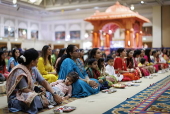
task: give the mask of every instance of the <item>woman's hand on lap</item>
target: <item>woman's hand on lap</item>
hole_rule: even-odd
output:
[[[56,103],[61,104],[63,100],[62,97],[61,97],[57,95],[53,95],[53,97]]]

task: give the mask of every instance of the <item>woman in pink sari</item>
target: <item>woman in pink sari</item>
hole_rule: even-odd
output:
[[[142,76],[149,76],[150,74],[148,70],[148,67],[143,66],[139,66],[140,60],[143,58],[144,54],[143,50],[137,50],[139,49],[135,50],[133,55],[134,59],[135,66],[139,68],[142,74]]]

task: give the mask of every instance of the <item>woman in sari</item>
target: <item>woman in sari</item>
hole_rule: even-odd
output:
[[[140,62],[142,58],[143,60],[143,56],[146,54],[144,54],[144,50],[140,50],[138,49],[134,51],[133,55],[135,66],[139,68],[142,74],[142,76],[149,76],[150,74],[149,69],[148,71],[149,68],[147,66],[139,65],[141,62]]]
[[[13,49],[12,53],[12,57],[9,59],[7,68],[8,72],[10,72],[12,68],[18,64],[18,60],[17,59],[20,55],[19,49]]]
[[[99,77],[98,75],[99,79],[104,79],[108,82],[109,86],[111,86],[116,83],[117,83],[117,80],[115,76],[107,74],[106,71],[105,66],[105,62],[103,57],[102,59],[102,53],[100,49],[98,48],[93,48],[90,53],[89,56],[88,60],[89,59],[92,59],[93,58],[97,60],[98,66],[98,71],[100,72],[100,76]]]
[[[141,77],[142,77],[142,75],[140,69],[139,69],[137,64],[134,63],[136,63],[133,56],[134,52],[133,50],[128,50],[127,53],[126,64],[128,69],[134,70],[135,75]]]
[[[42,54],[41,56],[38,60],[38,64],[37,65],[38,69],[44,78],[50,83],[55,82],[57,80],[58,76],[57,77],[56,72],[53,67],[51,60],[52,49],[51,48],[49,45],[45,45],[42,49]]]
[[[147,65],[149,69],[148,69],[150,72],[152,74],[158,71],[159,70],[159,66],[157,64],[153,64],[153,63],[150,58],[150,57],[152,53],[151,49],[147,48],[145,51],[145,56],[144,57],[148,63]]]
[[[90,79],[87,74],[83,64],[78,58],[80,57],[80,52],[78,48],[74,45],[68,45],[67,49],[66,50],[67,54],[62,57],[58,64],[57,69],[59,75],[59,79],[66,79],[67,74],[73,71],[77,72],[79,75],[79,79],[72,85],[73,87],[72,93],[72,97],[80,98],[83,97],[90,96],[90,95],[98,93],[100,89],[98,83],[99,82],[95,79]]]
[[[57,103],[61,103],[62,101],[61,97],[57,96],[49,84],[44,79],[40,74],[38,70],[37,70],[35,66],[37,65],[38,57],[38,52],[34,49],[29,49],[25,51],[23,55],[18,58],[20,60],[18,60],[20,64],[13,68],[10,74],[6,83],[7,100],[8,104],[9,111],[14,112],[23,111],[30,114],[37,114],[39,109],[43,109],[42,108],[47,106],[48,104],[48,102],[41,102],[45,100],[46,99],[42,100],[42,99],[34,90],[34,83],[37,82],[40,84],[48,91],[52,94],[54,99]]]
[[[57,65],[63,55],[66,54],[66,48],[61,48],[63,49],[60,49],[58,56],[55,63],[55,69],[57,69]]]
[[[119,73],[123,75],[124,77],[122,81],[127,81],[138,80],[140,78],[137,74],[136,76],[133,69],[133,71],[129,69],[127,69],[125,58],[126,54],[126,52],[124,48],[119,48],[117,51],[118,54],[116,58],[115,59],[114,63],[114,67],[116,71],[116,73]]]

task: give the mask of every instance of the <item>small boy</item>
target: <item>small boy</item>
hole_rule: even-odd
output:
[[[107,63],[106,70],[105,72],[109,74],[111,76],[114,76],[116,79],[115,84],[116,82],[117,81],[122,81],[123,77],[123,75],[117,74],[116,74],[113,66],[114,60],[112,57],[108,57],[106,60]],[[112,77],[112,78],[113,78],[114,77]],[[113,82],[113,81],[112,80],[112,82]]]

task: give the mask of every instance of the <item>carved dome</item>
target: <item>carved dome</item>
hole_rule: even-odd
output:
[[[108,8],[107,8],[105,12],[108,13],[123,13],[128,12],[126,13],[130,12],[128,13],[133,13],[129,8],[122,5],[121,6],[119,2],[116,2],[116,4]]]

